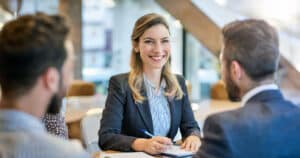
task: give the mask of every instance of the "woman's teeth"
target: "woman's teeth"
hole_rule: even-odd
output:
[[[165,55],[161,56],[150,56],[150,58],[156,61],[158,61],[165,57]]]
[[[154,60],[161,60],[162,57],[160,56],[156,56],[154,57],[150,57]]]

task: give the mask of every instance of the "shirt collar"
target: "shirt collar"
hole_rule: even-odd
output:
[[[242,97],[241,106],[244,106],[246,103],[250,99],[257,94],[263,91],[270,90],[277,90],[278,88],[279,87],[275,84],[263,84],[265,85],[261,85],[252,89],[249,91]]]
[[[145,74],[143,74],[144,82],[152,88],[155,89],[156,88],[154,84],[152,83],[150,83],[152,82],[148,80]],[[164,78],[163,78],[160,85],[160,88],[164,89],[165,87],[166,89],[166,82]]]
[[[41,119],[39,119],[33,116],[23,112],[15,110],[1,110],[0,113],[0,118],[1,130],[16,131],[21,131],[40,132],[45,132],[45,128],[41,121]]]

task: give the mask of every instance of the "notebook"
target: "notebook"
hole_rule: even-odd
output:
[[[165,155],[173,157],[187,157],[191,156],[195,154],[194,152],[188,151],[185,150],[180,148],[180,146],[176,145],[172,145],[171,148],[170,148],[163,152],[163,155]]]
[[[124,152],[122,153],[101,153],[99,158],[155,158],[143,152]]]

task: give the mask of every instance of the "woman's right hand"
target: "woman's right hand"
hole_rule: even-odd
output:
[[[138,138],[133,142],[132,147],[135,151],[142,151],[153,155],[162,153],[164,151],[170,147],[171,144],[172,146],[172,141],[168,138],[167,137],[155,136],[150,139],[146,139]]]

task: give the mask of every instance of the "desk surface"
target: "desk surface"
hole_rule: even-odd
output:
[[[89,109],[84,109],[82,110],[72,111],[68,112],[68,110],[65,114],[65,119],[66,123],[70,123],[74,122],[79,121],[83,118],[88,110]]]
[[[65,115],[65,119],[67,123],[79,122],[86,114],[90,109],[98,108],[102,108],[104,107],[105,99],[107,97],[100,95],[97,95],[93,96],[85,96],[69,97],[65,99],[65,110],[66,108]]]

